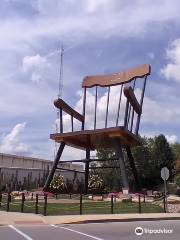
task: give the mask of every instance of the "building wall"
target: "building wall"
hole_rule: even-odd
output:
[[[44,170],[51,169],[53,164],[53,161],[36,158],[27,157],[8,154],[6,154],[0,153],[0,167],[12,167],[27,168],[31,168],[40,169]],[[67,163],[63,163],[62,166],[67,169],[74,169],[80,171],[84,170],[82,165]]]
[[[41,187],[43,186],[48,175],[49,171],[52,167],[53,161],[27,157],[13,155],[7,154],[2,154],[1,152],[0,157],[0,190],[3,189],[19,190],[24,189],[29,190],[33,188]],[[79,181],[83,181],[84,177],[84,173],[76,173],[68,171],[63,171],[57,170],[56,174],[57,173],[62,174],[66,183],[67,180],[72,181],[75,179]],[[67,163],[63,163],[61,167],[68,169],[73,169],[78,171],[82,171],[83,167],[82,165]]]

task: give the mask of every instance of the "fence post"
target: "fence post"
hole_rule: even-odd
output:
[[[21,211],[23,214],[24,210],[24,206],[25,198],[25,193],[22,193],[21,207]]]
[[[44,197],[44,216],[48,215],[47,214],[47,194],[45,194]]]
[[[2,192],[0,192],[0,208],[1,208],[2,196]]]
[[[70,192],[69,198],[72,199],[72,196]]]
[[[10,200],[11,196],[9,192],[8,191],[7,202],[7,210],[6,208],[7,212],[9,212],[9,208],[11,199]]]
[[[80,215],[82,215],[82,194],[80,194]]]
[[[111,214],[113,214],[114,210],[113,212],[114,208],[113,199],[113,195],[111,195]]]
[[[138,195],[138,205],[139,213],[141,213],[141,197],[142,196]]]
[[[104,199],[104,195],[102,193],[102,202]]]
[[[143,202],[145,203],[145,195],[144,193],[144,198]]]
[[[38,214],[38,194],[36,194],[36,198],[35,207],[35,214]]]
[[[166,213],[166,197],[164,193],[163,199],[163,203],[164,213]]]
[[[31,201],[33,201],[33,192],[31,195]]]

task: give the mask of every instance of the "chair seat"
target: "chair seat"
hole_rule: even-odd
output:
[[[113,144],[114,138],[117,138],[122,145],[131,147],[135,146],[140,145],[140,141],[137,136],[126,129],[122,126],[118,126],[120,127],[113,127],[100,129],[90,130],[77,131],[71,132],[61,133],[51,134],[50,137],[53,140],[59,143],[63,142],[67,145],[73,147],[84,150],[87,149],[94,150],[100,148],[113,148]]]

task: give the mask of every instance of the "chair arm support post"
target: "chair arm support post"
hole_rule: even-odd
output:
[[[60,113],[59,111],[60,115],[60,133],[63,133],[63,119],[62,108],[60,108]]]
[[[124,120],[124,126],[126,129],[127,125],[128,115],[129,103],[128,98],[126,101],[125,113]]]
[[[55,107],[59,109],[63,109],[61,110],[72,116],[81,122],[85,121],[84,120],[84,117],[79,113],[68,105],[66,102],[59,98],[60,99],[56,99],[54,102]]]
[[[140,104],[141,108],[142,110],[142,108],[144,97],[145,90],[146,86],[147,76],[145,76],[144,81],[142,92],[141,97]],[[136,125],[135,134],[138,135],[139,128],[141,116],[141,114],[139,114],[138,117]]]
[[[126,98],[127,98],[134,110],[137,114],[141,114],[142,112],[142,107],[138,102],[131,86],[126,86],[128,87],[124,87],[124,94]]]

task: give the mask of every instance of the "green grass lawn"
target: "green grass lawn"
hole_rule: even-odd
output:
[[[48,203],[47,208],[47,215],[72,215],[79,214],[80,208],[80,207],[79,203]],[[111,203],[109,202],[102,202],[104,201],[95,202],[85,201],[84,203],[83,201],[82,212],[84,214],[107,214],[111,213]],[[114,203],[114,213],[138,213],[138,203],[124,203],[116,202],[118,203]],[[156,213],[163,212],[163,209],[159,206],[149,203],[141,203],[141,212],[144,213]],[[24,212],[29,213],[35,213],[35,202],[29,201],[25,201],[24,208]],[[19,201],[15,201],[13,200],[10,204],[10,210],[8,211],[16,212],[20,212],[21,210],[21,202]],[[39,202],[38,213],[43,214],[44,205],[43,202]],[[4,200],[3,203],[0,209],[6,211],[6,203]]]

